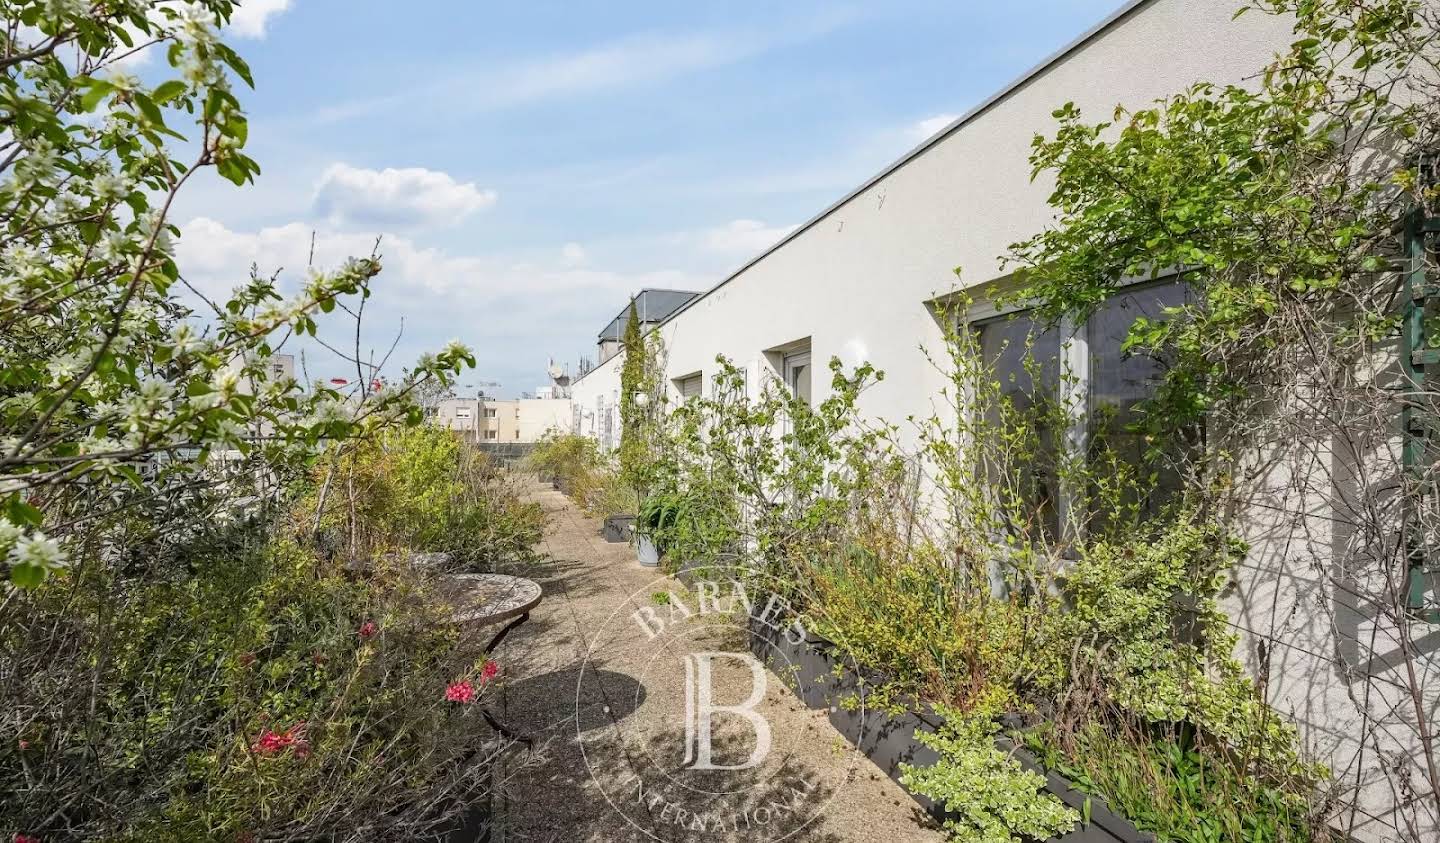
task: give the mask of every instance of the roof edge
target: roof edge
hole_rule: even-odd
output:
[[[1157,0],[1127,0],[1124,4],[1086,31],[1030,68],[931,136],[809,219],[774,244],[746,262],[710,288],[700,293],[655,325],[665,325],[769,256],[895,172],[1029,84],[1060,63],[1064,59],[1144,7],[1153,4]],[[572,382],[572,388],[586,377],[582,376]],[[600,369],[598,364],[591,372]]]

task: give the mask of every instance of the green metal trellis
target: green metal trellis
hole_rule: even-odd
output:
[[[1424,207],[1416,206],[1403,219],[1403,296],[1401,365],[1408,397],[1401,410],[1402,458],[1406,480],[1404,524],[1407,559],[1406,593],[1407,607],[1414,618],[1440,624],[1440,610],[1427,599],[1427,580],[1431,570],[1427,548],[1429,542],[1422,525],[1421,513],[1427,497],[1436,493],[1428,445],[1431,433],[1426,413],[1411,396],[1420,396],[1427,387],[1427,376],[1440,375],[1440,347],[1433,347],[1426,333],[1427,306],[1440,303],[1440,285],[1430,279],[1427,256],[1429,239],[1440,232],[1440,217],[1428,216]],[[1431,162],[1423,162],[1419,172],[1428,173],[1431,168],[1423,165]]]

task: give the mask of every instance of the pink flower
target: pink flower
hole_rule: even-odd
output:
[[[482,683],[486,682],[494,678],[499,673],[499,667],[497,662],[487,660],[484,664],[481,671],[481,679]]]
[[[20,750],[27,750],[30,746],[30,741],[23,739],[19,739],[18,744]]]
[[[301,722],[282,732],[277,732],[268,729],[260,735],[252,747],[253,751],[262,755],[273,756],[293,747],[296,757],[303,758],[308,757],[310,750],[310,746],[303,736],[305,724]]]
[[[361,638],[370,638],[377,632],[378,628],[376,624],[372,621],[366,621],[359,628],[358,633]]]
[[[13,838],[13,843],[41,843],[40,838],[33,836],[17,832]]]
[[[469,703],[473,701],[475,697],[475,689],[471,682],[465,680],[454,683],[448,686],[445,693],[445,699],[452,702]]]

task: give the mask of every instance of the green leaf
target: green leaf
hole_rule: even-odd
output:
[[[11,497],[7,507],[7,519],[17,525],[27,525],[38,527],[43,523],[43,513],[36,507],[22,500],[18,495]]]
[[[155,102],[145,95],[137,92],[133,96],[133,101],[147,122],[157,127],[164,127],[163,115]]]
[[[47,572],[43,567],[29,563],[18,563],[11,566],[10,573],[11,580],[17,587],[28,590],[32,590],[40,586],[46,578]]]
[[[162,104],[167,103],[185,94],[188,88],[181,80],[169,80],[154,88],[150,97],[156,102]]]
[[[79,103],[81,110],[88,113],[95,110],[103,99],[115,91],[115,87],[111,83],[98,79],[88,78],[80,82],[87,88],[80,98]]]

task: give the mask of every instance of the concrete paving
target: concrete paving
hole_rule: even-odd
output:
[[[547,511],[549,522],[541,549],[545,558],[522,572],[543,585],[544,601],[494,654],[502,664],[504,722],[536,740],[534,750],[512,748],[503,769],[492,840],[501,843],[553,841],[923,841],[933,843],[944,838],[908,795],[845,741],[821,713],[805,709],[777,677],[744,658],[749,646],[744,628],[714,600],[710,612],[676,580],[638,564],[630,545],[603,542],[600,525],[547,485],[534,483],[527,493]],[[713,714],[705,727],[706,700]]]

